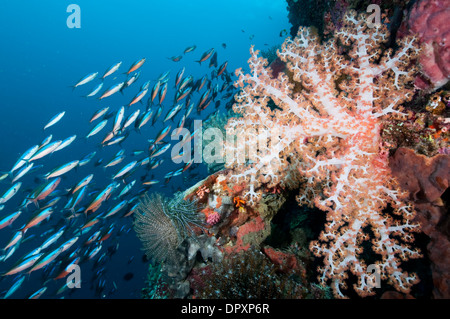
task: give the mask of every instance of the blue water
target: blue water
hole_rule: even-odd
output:
[[[22,153],[35,144],[39,144],[51,133],[55,141],[76,134],[78,138],[69,147],[37,161],[35,165],[44,164],[41,169],[22,178],[22,187],[0,213],[0,219],[15,211],[28,193],[43,181],[35,180],[57,166],[73,160],[79,160],[92,151],[97,151],[97,155],[89,164],[65,174],[58,190],[69,189],[90,173],[95,174],[88,191],[101,190],[111,182],[111,176],[127,163],[144,158],[131,157],[130,153],[137,150],[147,151],[149,144],[147,140],[155,137],[163,125],[162,120],[173,100],[175,75],[184,65],[186,69],[185,76],[192,74],[195,80],[207,73],[209,78],[213,68],[208,67],[209,60],[200,65],[196,62],[204,51],[214,48],[218,55],[218,66],[228,60],[227,70],[231,72],[240,67],[247,68],[250,44],[261,50],[283,43],[279,35],[281,30],[289,28],[285,0],[229,0],[225,1],[191,0],[156,1],[152,0],[102,1],[23,0],[25,1],[0,1],[0,131],[0,171],[8,172]],[[65,284],[65,279],[45,281],[51,276],[44,276],[64,257],[76,249],[83,249],[82,242],[98,228],[92,230],[46,268],[32,272],[11,298],[25,298],[45,285],[48,289],[41,298],[140,298],[140,291],[144,286],[148,264],[142,261],[141,245],[132,228],[132,217],[121,218],[122,212],[108,222],[115,224],[113,235],[104,242],[98,257],[112,247],[118,246],[117,252],[106,258],[105,269],[101,279],[105,281],[105,288],[99,295],[93,288],[99,282],[92,279],[93,274],[102,267],[93,268],[95,259],[81,264],[81,288],[68,290],[57,296],[54,292]],[[120,106],[128,104],[145,81],[151,80],[151,88],[159,76],[170,69],[169,89],[165,102],[165,110],[154,127],[147,123],[140,133],[133,131],[123,144],[104,147],[98,147],[106,133],[106,128],[86,142],[84,137],[93,126],[88,120],[96,110],[108,106],[115,112]],[[102,92],[111,85],[126,79],[124,72],[136,61],[145,57],[147,62],[140,68],[141,75],[137,82],[123,92],[101,100],[82,98],[99,83],[98,79],[72,91],[71,86],[84,76],[93,72],[99,72],[99,77],[114,63],[124,61],[119,71],[106,79]],[[0,273],[7,271],[21,258],[42,243],[48,236],[39,236],[59,223],[64,213],[61,209],[67,201],[64,196],[49,220],[29,230],[25,235],[35,237],[21,245],[8,260],[0,263]],[[165,186],[163,177],[167,172],[181,167],[170,162],[167,151],[164,164],[151,172],[161,182],[150,189],[172,195],[175,190],[190,187],[196,181],[183,175],[175,177]],[[36,209],[32,203],[11,226],[0,230],[0,248],[4,247],[13,234],[28,221]],[[112,168],[95,167],[94,163],[100,159],[107,161],[123,147],[127,156],[122,163]],[[81,28],[68,28],[67,19],[72,12],[66,12],[69,4],[77,4],[81,10]],[[0,281],[0,299],[16,280],[18,276],[5,276]],[[131,198],[140,188],[140,177],[146,174],[145,168],[139,168],[129,180],[136,179],[137,183],[127,198]],[[66,114],[59,123],[43,132],[43,128],[51,117],[64,110]],[[212,102],[200,115],[193,111],[193,118],[201,119],[216,111]],[[140,102],[126,109],[126,117],[138,108],[145,110],[148,93],[142,106]],[[0,195],[11,186],[10,178],[0,182]],[[205,165],[199,165],[191,169],[202,177],[206,176]],[[110,199],[100,210],[106,210],[118,202]],[[183,55],[183,49],[192,45],[198,46],[194,51]],[[167,57],[184,55],[180,62],[174,62]],[[123,280],[126,273],[133,273],[131,280]],[[57,242],[55,247],[70,237],[65,236]],[[199,96],[197,92],[192,101],[196,104]],[[117,233],[123,225],[125,232]]]

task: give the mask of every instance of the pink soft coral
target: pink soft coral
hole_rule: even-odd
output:
[[[213,210],[206,218],[206,222],[210,225],[214,225],[220,221],[220,214],[218,212],[214,211]]]
[[[369,242],[379,259],[375,264],[382,278],[388,281],[399,290],[407,293],[418,278],[415,274],[409,274],[400,268],[400,261],[419,257],[420,253],[409,244],[413,239],[412,234],[419,226],[413,223],[414,212],[407,201],[407,194],[401,191],[388,166],[387,153],[383,148],[380,134],[382,117],[403,116],[399,106],[410,99],[413,92],[409,85],[415,71],[411,64],[419,52],[415,39],[408,37],[399,42],[397,51],[381,50],[390,35],[384,24],[371,28],[366,23],[366,16],[357,16],[352,12],[344,16],[344,26],[325,44],[310,29],[300,28],[296,38],[286,40],[278,53],[279,58],[286,63],[287,72],[281,72],[274,79],[266,61],[258,56],[258,52],[251,48],[250,71],[247,75],[241,70],[237,70],[238,80],[236,84],[241,90],[232,109],[243,116],[228,119],[227,134],[237,134],[239,143],[226,142],[227,166],[230,170],[229,182],[242,183],[247,187],[241,194],[249,207],[257,206],[266,190],[297,183],[297,187],[304,187],[297,200],[302,204],[314,205],[327,213],[327,223],[318,240],[311,243],[310,247],[313,253],[324,260],[324,266],[320,268],[319,281],[324,285],[330,282],[336,297],[345,297],[349,272],[359,277],[354,288],[360,296],[375,294],[363,252],[364,242]],[[398,218],[393,218],[383,211],[389,204]],[[373,231],[371,237],[366,231],[367,227]],[[248,160],[241,158],[243,154],[248,154]]]

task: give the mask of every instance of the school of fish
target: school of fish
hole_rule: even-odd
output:
[[[192,132],[181,137],[182,144],[190,141],[198,132],[193,131],[193,121],[195,117],[205,119],[202,112],[214,101],[215,109],[209,108],[212,116],[222,104],[228,110],[233,102],[234,91],[232,75],[227,69],[228,61],[218,65],[216,49],[212,48],[203,53],[197,61],[207,71],[200,79],[189,75],[186,67],[181,67],[173,80],[170,70],[151,80],[138,85],[143,65],[151,63],[148,58],[139,59],[120,75],[123,61],[115,62],[102,74],[96,71],[84,76],[71,87],[75,93],[81,86],[93,86],[87,95],[83,95],[87,99],[97,99],[100,106],[87,120],[92,126],[88,133],[72,132],[62,139],[56,138],[51,134],[40,143],[26,148],[9,170],[0,173],[0,232],[9,233],[9,241],[0,243],[0,283],[9,280],[9,289],[0,293],[0,297],[10,298],[19,290],[34,272],[41,272],[42,287],[28,296],[32,299],[64,297],[69,291],[65,278],[70,274],[73,265],[81,265],[89,261],[93,263],[92,289],[102,295],[107,288],[107,282],[103,276],[108,258],[118,249],[118,240],[108,246],[108,238],[116,238],[130,231],[132,226],[132,215],[140,204],[140,197],[156,184],[167,187],[171,179],[182,174],[190,181],[199,174],[191,171],[196,165],[191,160],[166,173],[163,180],[155,179],[153,173],[165,161],[171,161],[169,149],[173,146],[168,140],[172,131],[180,132],[183,127]],[[56,165],[48,171],[43,171],[45,161],[56,152],[70,152],[70,146],[77,141],[81,143],[96,143],[98,150],[77,158],[73,153],[73,160]],[[124,141],[132,134],[139,134],[144,126],[150,126],[153,136],[148,136],[147,144],[138,149],[128,150]],[[51,117],[43,127],[44,132],[51,132],[53,127],[67,120],[66,109]],[[105,106],[104,100],[119,92],[130,97],[128,104]],[[186,48],[182,54],[168,58],[174,62],[178,62],[197,47],[193,45]],[[114,145],[119,149],[111,158],[102,158],[102,150]],[[93,173],[83,176],[77,174],[78,167],[92,167]],[[36,248],[24,253],[19,247],[26,242],[32,242]],[[31,176],[35,182],[25,182],[25,178]],[[174,90],[173,99],[168,98],[170,92]],[[99,173],[100,165],[104,169],[101,177]],[[162,125],[162,129],[155,129],[157,123]],[[117,288],[115,282],[111,291]],[[58,289],[54,289],[56,281]]]

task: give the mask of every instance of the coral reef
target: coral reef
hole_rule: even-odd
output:
[[[304,26],[315,26],[319,31],[323,31],[323,17],[325,13],[329,8],[327,1],[317,0],[287,0],[287,6],[289,14],[288,17],[290,22],[292,26],[290,30],[290,35],[295,36],[299,27]]]
[[[381,135],[383,142],[383,146],[387,148],[392,152],[401,147],[407,147],[413,149],[418,153],[431,157],[437,154],[447,147],[450,136],[450,123],[441,117],[428,112],[422,113],[409,112],[406,118],[402,119],[389,118],[382,120],[382,126]]]
[[[398,106],[412,97],[412,87],[408,86],[415,72],[410,61],[417,56],[419,50],[413,38],[403,38],[396,51],[382,49],[390,35],[384,24],[368,28],[365,17],[351,12],[345,16],[345,25],[335,36],[322,45],[312,31],[301,27],[296,38],[286,40],[278,54],[287,65],[289,76],[280,72],[277,78],[271,78],[271,71],[266,68],[267,61],[257,56],[258,52],[251,48],[250,75],[237,70],[237,84],[241,89],[233,111],[246,116],[228,120],[227,134],[237,135],[240,143],[227,143],[225,149],[230,182],[246,184],[243,196],[249,206],[256,206],[267,189],[294,183],[305,185],[299,197],[299,203],[313,205],[328,212],[327,223],[318,241],[311,243],[311,248],[317,257],[323,257],[324,263],[319,280],[324,285],[330,280],[336,297],[345,297],[347,271],[360,277],[354,288],[362,296],[373,294],[373,289],[367,282],[366,263],[361,259],[362,242],[371,239],[372,248],[381,258],[376,264],[380,268],[381,277],[401,291],[407,292],[418,279],[416,275],[403,272],[398,261],[420,257],[419,252],[408,245],[413,238],[410,233],[418,230],[418,225],[413,223],[414,212],[406,200],[408,195],[400,190],[389,169],[386,150],[382,146],[380,135],[381,117],[405,117]],[[400,218],[394,219],[382,211],[389,204]],[[373,239],[364,230],[368,225],[372,229]],[[268,108],[269,101],[273,101],[278,108]],[[243,162],[238,154],[247,156]]]
[[[324,35],[328,35],[341,28],[344,23],[343,20],[345,13],[350,10],[355,10],[359,12],[367,12],[368,5],[378,5],[383,13],[392,18],[392,23],[388,26],[393,33],[398,24],[396,20],[400,18],[403,10],[407,8],[409,0],[330,0],[326,1],[314,0],[287,0],[288,17],[292,26],[290,30],[291,37],[295,37],[299,27],[314,27],[320,36]]]
[[[408,34],[417,34],[420,41],[423,47],[423,51],[420,55],[419,60],[423,76],[417,77],[416,82],[417,87],[424,89],[428,88],[433,90],[441,87],[449,81],[450,77],[450,26],[449,22],[450,16],[450,8],[448,0],[419,0],[414,5],[403,25],[402,32]]]
[[[417,212],[416,219],[421,225],[421,230],[431,239],[427,247],[429,257],[432,263],[431,267],[434,285],[433,294],[433,298],[442,298],[446,299],[450,298],[450,238],[449,227],[450,223],[448,190],[450,183],[450,155],[437,155],[431,158],[416,154],[413,150],[405,148],[399,148],[390,161],[390,166],[400,185],[403,189],[408,190],[410,198],[414,203]],[[447,190],[447,199],[442,197]]]
[[[276,265],[270,262],[268,258],[257,249],[252,248],[245,251],[229,256],[220,263],[213,264],[208,268],[196,271],[202,275],[195,273],[190,277],[194,291],[194,296],[199,298],[228,299],[296,299],[305,295],[305,289],[301,283],[293,278],[293,274],[283,274]]]
[[[142,290],[141,294],[143,299],[166,299],[170,297],[170,292],[168,289],[167,284],[163,281],[161,269],[161,264],[154,264],[150,262],[146,281],[145,286]]]

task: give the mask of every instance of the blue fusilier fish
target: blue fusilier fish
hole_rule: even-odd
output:
[[[135,184],[136,182],[136,180],[133,180],[133,181],[124,186],[124,187],[117,197],[118,198],[122,197],[123,196],[128,193]]]
[[[123,131],[124,130],[133,123],[135,122],[140,113],[140,109],[138,109],[130,115],[125,121],[123,126],[121,130]]]
[[[170,148],[171,144],[169,143],[156,150],[150,155],[150,158],[156,157],[162,154],[168,150]]]
[[[44,126],[44,130],[52,126],[61,120],[64,115],[65,115],[65,111],[61,112],[56,115]]]
[[[96,86],[91,92],[84,96],[82,96],[86,98],[95,96],[102,88],[104,83],[102,82]]]
[[[105,219],[116,214],[117,213],[122,209],[128,204],[128,202],[127,200],[123,200],[115,206],[109,210],[109,211],[103,218]]]
[[[175,81],[175,86],[176,88],[179,84],[183,76],[185,71],[185,67],[184,67],[177,73]]]
[[[81,180],[70,192],[73,194],[83,187],[89,184],[92,180],[94,175],[92,173]]]
[[[211,58],[210,60],[209,67],[217,67],[217,52],[214,52],[214,53]]]
[[[19,210],[7,216],[0,220],[0,229],[2,229],[8,226],[9,226],[21,215],[22,211]]]
[[[94,151],[92,152],[87,155],[81,160],[80,159],[79,166],[83,166],[90,162],[91,161],[94,156],[95,158],[96,152],[97,151]]]
[[[181,109],[183,105],[184,104],[178,104],[172,108],[167,114],[164,119],[163,122],[165,122],[171,119],[176,116],[176,115]]]
[[[188,47],[184,50],[184,54],[194,51],[196,49],[196,45],[193,45]]]
[[[193,110],[195,105],[193,104],[195,103],[191,103],[187,109],[186,114],[186,118],[190,116],[189,115],[192,113],[192,109]]]
[[[117,136],[113,138],[106,142],[102,143],[103,146],[108,146],[123,142],[128,136],[128,134],[126,135]]]
[[[93,258],[101,251],[102,247],[101,243],[100,245],[99,243],[98,245],[93,248],[93,249],[88,252],[87,256],[87,260],[91,260]]]
[[[51,252],[45,253],[35,262],[31,268],[27,273],[28,274],[29,274],[34,271],[38,270],[48,265],[62,253],[61,249],[59,247]]]
[[[150,110],[145,113],[136,121],[135,128],[139,130],[151,119],[153,114],[153,110]]]
[[[68,172],[77,166],[79,162],[79,160],[75,160],[65,164],[61,165],[54,169],[50,172],[45,175],[44,178],[48,180],[48,179],[52,178],[57,177],[64,174]]]
[[[160,105],[156,112],[154,118],[153,116],[152,125],[154,125],[162,113],[163,107],[163,105]]]
[[[178,87],[178,91],[180,91],[184,90],[184,88],[191,84],[193,81],[193,77],[194,76],[190,75],[184,79],[180,84],[179,89]]]
[[[41,222],[47,218],[54,212],[54,208],[52,207],[47,207],[47,208],[39,210],[35,215],[31,217],[31,218],[28,222],[21,230],[24,233],[30,228],[40,224]]]
[[[86,139],[87,139],[92,136],[96,134],[102,130],[106,125],[108,121],[108,120],[104,119],[106,120],[104,120],[100,122],[87,134]]]
[[[44,294],[47,289],[47,287],[43,287],[41,288],[34,293],[29,296],[28,299],[38,299]]]
[[[7,276],[16,274],[21,272],[31,267],[43,254],[44,253],[40,253],[40,254],[33,255],[27,258],[22,259],[18,262],[8,271],[1,276]]]
[[[146,186],[149,186],[159,183],[159,180],[151,180],[141,183]]]
[[[71,238],[58,247],[57,249],[60,250],[61,253],[68,250],[71,247],[76,243],[79,238],[80,237],[76,236],[72,238]]]
[[[120,163],[124,160],[126,156],[124,155],[117,155],[107,163],[104,167],[105,168],[114,166]]]
[[[160,143],[169,132],[171,128],[171,126],[167,126],[160,131],[155,139],[154,145]]]
[[[119,62],[113,65],[107,70],[105,72],[103,76],[102,75],[102,79],[104,79],[108,76],[112,74],[118,70],[122,63],[122,62],[123,61]]]
[[[177,91],[175,97],[175,102],[177,103],[189,94],[190,94],[192,90],[192,86],[189,86],[182,91]]]
[[[166,96],[168,87],[168,83],[166,81],[160,89],[159,92],[159,104],[160,106],[163,102]]]
[[[12,183],[14,183],[21,178],[26,174],[33,168],[34,164],[35,163],[30,163],[30,164],[26,166],[19,171],[14,178],[13,177]]]
[[[92,116],[90,120],[90,122],[92,122],[104,115],[109,109],[109,107],[105,107],[105,108],[99,110],[95,112]]]
[[[208,59],[213,54],[215,49],[213,48],[211,48],[211,49],[203,53],[200,59],[200,60],[194,62],[198,62],[200,64]]]
[[[133,72],[142,66],[146,60],[146,58],[143,58],[133,64],[126,73],[127,74],[129,74]]]
[[[7,292],[3,298],[3,299],[7,299],[9,297],[16,291],[17,291],[24,281],[25,277],[26,276],[21,276],[11,287]]]
[[[4,192],[0,198],[0,205],[5,203],[15,195],[19,190],[22,184],[21,182],[18,182],[14,184],[14,185]]]
[[[31,147],[25,152],[24,152],[18,160],[10,171],[9,174],[11,174],[16,170],[23,166],[24,164],[28,162],[30,158],[34,155],[39,148],[39,145],[35,145]]]
[[[112,179],[114,180],[115,179],[119,178],[123,176],[133,168],[137,163],[137,161],[133,161],[131,162],[125,166],[114,175]]]
[[[39,148],[28,161],[30,162],[41,158],[45,156],[54,152],[59,146],[62,142],[63,141],[59,140],[50,143],[44,146]]]
[[[71,87],[74,89],[79,86],[83,85],[90,82],[96,78],[98,74],[98,72],[94,72],[86,76],[81,79],[73,86]]]
[[[61,229],[52,235],[46,240],[44,242],[38,249],[39,249],[38,253],[39,252],[45,249],[54,243],[62,236],[66,229],[66,225],[65,225],[61,227]]]
[[[81,201],[86,193],[87,189],[87,187],[85,186],[73,193],[73,196],[68,200],[67,204],[64,208],[64,209],[68,209],[73,215],[75,212],[75,208]]]
[[[148,81],[147,81],[143,84],[141,86],[140,91],[147,90],[148,90],[151,82],[149,79]]]
[[[47,145],[52,141],[53,135],[51,134],[45,138],[39,145],[39,149],[40,149]]]
[[[161,81],[157,81],[153,87],[152,90],[150,98],[151,102],[150,105],[153,105],[153,103],[157,95],[158,95],[161,84]]]
[[[163,81],[167,81],[169,79],[166,79],[170,73],[170,69],[169,71],[167,71],[160,75],[157,80],[158,81],[162,83]]]
[[[59,184],[61,180],[61,178],[56,178],[41,185],[36,188],[27,198],[27,202],[24,206],[26,207],[29,203],[33,202],[37,205],[38,201],[43,200],[53,192]]]
[[[175,62],[178,62],[184,57],[180,55],[176,56],[174,56],[167,58]]]
[[[125,82],[121,82],[112,86],[103,93],[98,99],[100,100],[104,98],[108,97],[116,93],[122,89],[122,88],[125,84]]]
[[[91,211],[94,212],[98,209],[103,202],[111,195],[112,191],[118,187],[120,183],[114,182],[110,184],[101,192],[94,198],[86,209],[85,212],[86,214]]]
[[[123,86],[120,90],[120,91],[123,95],[123,90],[128,87],[130,87],[133,83],[137,81],[140,76],[140,71],[138,71],[125,81],[124,85]]]
[[[225,61],[219,68],[217,73],[217,77],[219,77],[225,70],[228,64],[228,61]]]
[[[77,136],[75,135],[73,135],[69,137],[61,142],[61,143],[54,151],[54,152],[59,151],[70,145],[76,138]]]
[[[113,134],[117,134],[120,131],[121,125],[124,115],[125,110],[123,106],[122,106],[116,114],[116,116],[114,121],[113,130],[112,129]]]
[[[198,85],[197,91],[200,91],[204,86],[207,82],[208,80],[208,76],[206,75],[204,75],[201,80],[199,86]]]
[[[24,234],[21,230],[19,230],[14,233],[14,234],[3,249],[5,251],[11,248],[17,248],[21,241],[22,241]],[[9,250],[6,256],[5,255],[3,261],[4,261],[13,253],[10,251]]]
[[[132,100],[128,105],[129,106],[130,106],[142,100],[143,97],[147,94],[148,90],[149,89],[145,89],[139,92],[138,93]]]

